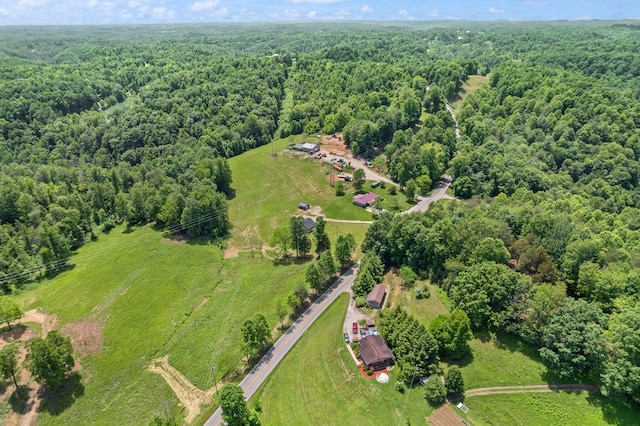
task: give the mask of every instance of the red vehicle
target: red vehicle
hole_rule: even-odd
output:
[[[358,326],[357,322],[354,322],[352,325],[352,333],[357,335],[358,333]]]

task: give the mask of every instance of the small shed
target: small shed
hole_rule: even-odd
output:
[[[319,145],[308,143],[305,143],[301,144],[295,144],[294,149],[304,152],[312,154],[320,151],[320,149]]]
[[[380,335],[369,335],[360,339],[360,355],[362,360],[366,367],[376,370],[384,369],[392,363],[394,359],[394,355],[389,348]]]
[[[363,208],[368,207],[378,198],[378,195],[372,192],[367,192],[369,193],[356,195],[353,200],[353,204]]]
[[[380,309],[383,305],[384,298],[386,294],[386,287],[382,284],[377,284],[373,289],[367,296],[367,305],[371,307]]]
[[[310,206],[308,203],[304,202],[300,202],[298,205],[298,208],[302,210],[309,210]]]
[[[309,217],[305,217],[302,221],[303,226],[306,228],[307,232],[312,232],[315,226],[315,223],[313,219]]]

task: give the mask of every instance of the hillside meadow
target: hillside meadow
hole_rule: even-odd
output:
[[[188,241],[166,238],[151,226],[131,227],[119,226],[82,247],[71,259],[70,267],[51,278],[26,288],[17,297],[24,311],[35,309],[49,314],[56,327],[67,331],[78,348],[91,347],[89,351],[82,349],[79,356],[82,391],[72,403],[59,404],[58,408],[39,413],[40,424],[78,424],[78,419],[95,424],[144,424],[154,412],[161,412],[168,403],[178,419],[185,415],[174,392],[159,375],[148,370],[153,359],[168,356],[168,362],[200,390],[211,390],[217,380],[235,378],[243,369],[240,328],[244,319],[260,311],[274,327],[278,321],[275,308],[276,301],[283,302],[304,279],[304,273],[311,258],[277,263],[262,254],[256,237],[253,254],[244,237],[252,235],[243,232],[251,223],[268,237],[272,226],[285,226],[300,198],[319,205],[336,195],[314,197],[316,185],[326,184],[321,164],[283,155],[271,158],[269,145],[232,159],[236,195],[229,205],[232,227],[229,243],[225,245],[201,239]],[[333,242],[340,234],[351,232],[359,244],[364,237],[368,224],[327,223],[327,233]],[[291,192],[283,184],[261,185],[252,180],[285,169],[294,182],[306,181]],[[277,148],[287,147],[288,140],[276,141]],[[237,241],[243,242],[239,250],[230,250]],[[358,213],[363,210],[350,205]]]

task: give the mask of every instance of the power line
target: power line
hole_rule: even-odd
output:
[[[27,278],[37,273],[42,273],[42,270],[49,272],[66,267],[72,259],[77,263],[91,258],[98,257],[98,255],[88,254],[78,254],[64,258],[60,258],[47,263],[24,269],[3,275],[0,279],[0,284],[16,281]],[[222,216],[228,212],[225,211],[215,211],[180,224],[173,225],[165,228],[164,231],[172,235],[176,234],[195,226],[212,221]],[[151,238],[144,234],[140,236],[119,245],[120,250],[125,250],[137,245]]]

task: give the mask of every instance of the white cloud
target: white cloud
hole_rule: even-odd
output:
[[[587,15],[582,15],[584,16],[579,16],[575,18],[572,19],[576,20],[592,20],[593,18],[591,16]]]
[[[332,15],[336,16],[341,18],[351,16],[351,12],[347,11],[349,10],[341,9],[337,9],[332,12]]]
[[[308,12],[307,16],[310,18],[315,18],[317,14],[318,13],[314,10],[313,10],[309,12]]]
[[[121,10],[120,17],[123,19],[127,20],[132,18],[134,16],[131,13],[126,10],[122,11]]]
[[[89,7],[94,7],[98,4],[98,0],[88,0],[86,4],[88,8]]]
[[[291,19],[298,18],[300,15],[297,9],[286,9],[284,12],[284,16],[289,19]]]
[[[189,9],[193,11],[199,11],[208,10],[212,9],[216,7],[220,4],[220,0],[205,0],[203,1],[197,1],[190,5]]]
[[[217,10],[211,13],[210,14],[211,17],[214,17],[221,18],[228,15],[229,13],[228,9],[225,7],[222,8]]]
[[[9,15],[9,11],[5,8],[0,8],[0,15],[5,16]]]
[[[426,16],[431,17],[437,17],[439,16],[439,12],[438,9],[434,9],[432,10],[428,10],[425,12]]]
[[[175,16],[175,10],[170,10],[165,7],[154,7],[151,12],[151,18],[154,20],[162,20],[173,19]]]
[[[495,14],[502,14],[506,12],[506,10],[505,9],[490,7],[489,10],[490,13]]]
[[[335,3],[345,1],[343,0],[289,0],[289,2],[296,4],[305,3],[318,4],[322,4]]]
[[[403,9],[398,12],[398,16],[402,19],[407,20],[412,20],[414,19],[413,16],[409,15],[407,11],[408,10]]]
[[[363,13],[369,13],[373,12],[373,10],[370,6],[366,5],[363,5],[360,10]]]

